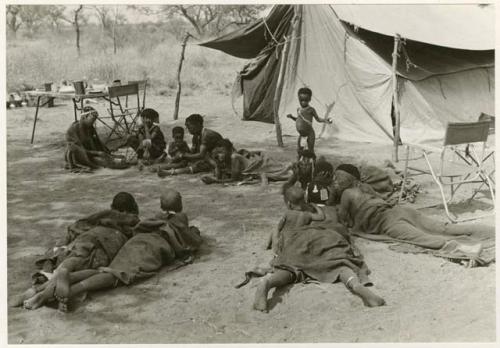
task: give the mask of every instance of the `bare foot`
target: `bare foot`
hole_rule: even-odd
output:
[[[368,289],[361,285],[352,291],[356,293],[362,298],[362,299],[365,306],[370,307],[376,307],[380,306],[385,305],[385,300],[377,295],[376,295]]]
[[[253,309],[258,310],[263,312],[267,312],[267,299],[268,291],[269,291],[267,279],[262,279],[258,287],[257,288],[255,295],[255,301],[254,299]]]
[[[15,295],[10,298],[7,304],[11,307],[17,307],[22,306],[24,302],[32,297],[36,295],[36,290],[32,287],[27,290],[21,294]]]
[[[58,310],[62,312],[68,312],[68,304],[70,288],[69,273],[67,269],[63,268],[59,270],[58,275],[56,281],[56,286],[54,292],[54,296],[58,302]]]
[[[46,303],[53,299],[54,290],[55,286],[55,282],[51,281],[48,281],[50,282],[43,291],[37,293],[32,297],[24,301],[23,306],[26,309],[36,309],[42,306]]]

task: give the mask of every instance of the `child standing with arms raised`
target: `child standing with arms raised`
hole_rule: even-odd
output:
[[[293,119],[296,123],[296,128],[299,134],[298,143],[298,150],[302,149],[301,148],[301,138],[306,136],[308,150],[314,152],[315,140],[315,132],[312,123],[314,118],[317,122],[324,123],[332,123],[332,119],[322,118],[319,117],[316,111],[313,107],[309,105],[312,97],[312,93],[311,89],[305,87],[298,90],[298,97],[300,106],[297,110],[297,118],[290,114],[287,115],[287,117]]]

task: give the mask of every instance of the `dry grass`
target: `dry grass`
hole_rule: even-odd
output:
[[[89,81],[110,82],[116,79],[127,80],[148,79],[154,92],[164,95],[174,94],[177,87],[176,75],[181,48],[181,43],[173,37],[167,34],[160,40],[156,37],[148,37],[147,32],[134,36],[134,41],[120,48],[115,56],[106,40],[94,41],[91,36],[82,42],[82,55],[78,59],[72,36],[49,34],[35,40],[7,40],[7,90],[12,91],[20,88],[22,84],[36,86],[48,82],[59,82],[63,80],[78,80],[85,79]],[[207,89],[219,94],[229,94],[237,71],[243,66],[243,61],[220,52],[199,46],[192,42],[186,48],[185,60],[182,73],[183,95],[192,95],[198,91]]]

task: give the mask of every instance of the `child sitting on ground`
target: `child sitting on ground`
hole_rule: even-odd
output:
[[[330,218],[336,214],[329,214],[330,220],[323,222],[310,224],[314,221],[320,221],[325,219],[325,214],[321,209],[313,205],[314,213],[309,213],[304,198],[304,191],[296,187],[291,187],[285,191],[285,201],[287,201],[288,210],[278,226],[278,232],[273,234],[272,243],[273,249],[276,254],[271,263],[274,270],[263,278],[256,291],[253,308],[260,311],[267,311],[267,298],[269,291],[273,288],[312,279],[322,282],[334,283],[339,280],[343,282],[349,290],[361,297],[366,306],[373,307],[385,304],[384,300],[365,287],[373,284],[366,278],[369,271],[361,256],[351,244],[350,239],[342,229],[338,229],[338,223]]]
[[[298,150],[302,149],[301,148],[301,138],[306,136],[308,150],[314,152],[315,140],[315,132],[312,124],[313,118],[317,121],[323,123],[332,123],[332,119],[321,118],[318,116],[316,111],[313,107],[309,105],[312,97],[312,93],[311,89],[305,87],[298,90],[298,97],[300,106],[297,110],[297,118],[290,114],[286,116],[290,118],[296,122],[296,128],[299,134],[298,141]]]
[[[188,166],[188,161],[183,159],[182,156],[191,152],[187,143],[184,139],[184,128],[177,126],[172,129],[172,136],[173,140],[167,144],[167,151],[169,158],[166,163],[159,164],[159,168],[155,168],[152,171],[156,171],[160,168],[166,170],[171,169],[184,168]]]

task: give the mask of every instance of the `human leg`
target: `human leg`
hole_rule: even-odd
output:
[[[275,272],[265,276],[260,282],[255,294],[255,298],[253,306],[255,310],[263,311],[267,311],[267,299],[268,293],[272,288],[279,287],[289,284],[294,282],[294,277],[292,273],[288,271],[284,270],[276,270]]]
[[[342,283],[344,283],[347,288],[362,299],[365,306],[372,307],[381,306],[385,304],[385,300],[372,292],[369,288],[366,287],[361,284],[358,277],[353,270],[347,267],[342,267],[342,269],[339,276]]]
[[[312,152],[314,153],[315,141],[315,133],[313,128],[311,126],[311,128],[307,137],[307,141],[308,149]]]

